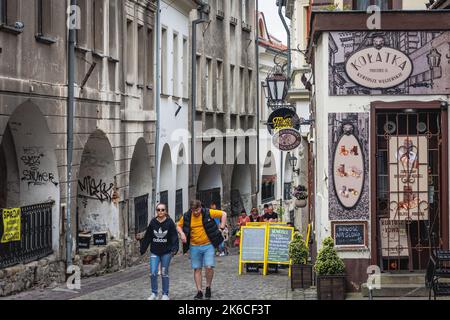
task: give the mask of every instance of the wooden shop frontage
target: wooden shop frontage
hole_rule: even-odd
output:
[[[368,266],[378,266],[383,274],[412,273],[424,273],[431,250],[449,248],[449,194],[448,103],[450,99],[450,11],[397,11],[381,12],[381,29],[369,30],[366,22],[371,16],[363,12],[345,11],[341,12],[312,12],[308,49],[308,58],[313,70],[314,81],[310,111],[315,122],[312,132],[315,145],[314,182],[315,188],[315,238],[319,247],[324,238],[331,235],[335,241],[335,246],[347,267],[347,290],[358,291],[367,280]]]

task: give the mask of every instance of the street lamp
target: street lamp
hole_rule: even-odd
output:
[[[267,89],[267,96],[270,104],[278,104],[284,102],[286,98],[288,91],[289,81],[287,76],[281,70],[280,66],[276,66],[274,73],[270,74],[266,79]]]
[[[295,169],[297,165],[298,159],[295,155],[289,153],[288,156],[289,157],[288,160],[290,164],[293,169],[293,172],[297,174],[298,175],[299,175],[300,169]]]
[[[433,48],[427,55],[428,60],[428,64],[430,68],[431,74],[431,88],[433,88],[434,82],[434,68],[436,68],[440,65],[441,59],[441,55],[436,48]]]

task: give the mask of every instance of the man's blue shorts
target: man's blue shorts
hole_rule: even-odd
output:
[[[207,267],[214,268],[215,266],[215,247],[211,244],[206,245],[198,246],[190,246],[190,251],[191,263],[192,269],[199,269],[203,267]]]

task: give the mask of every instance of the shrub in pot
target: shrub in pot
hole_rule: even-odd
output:
[[[306,206],[307,204],[308,193],[306,187],[302,185],[300,185],[294,188],[293,196],[296,198],[295,203],[296,207],[302,208]]]
[[[317,275],[317,291],[319,300],[345,300],[345,266],[342,260],[338,255],[334,247],[334,243],[333,238],[329,237],[324,239],[322,248],[319,251],[314,268]]]
[[[289,256],[292,260],[291,271],[291,289],[293,290],[297,288],[309,288],[312,284],[312,270],[313,266],[311,264],[307,264],[308,252],[308,248],[300,233],[296,232],[293,239],[289,245]]]

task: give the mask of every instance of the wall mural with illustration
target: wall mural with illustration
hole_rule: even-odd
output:
[[[330,113],[328,121],[329,129],[329,161],[328,165],[329,169],[328,177],[329,191],[329,220],[365,220],[369,219],[369,131],[369,113]]]
[[[415,31],[402,32],[396,31],[378,31],[374,32],[331,32],[329,36],[329,95],[406,95],[450,94],[450,31],[445,32]]]

